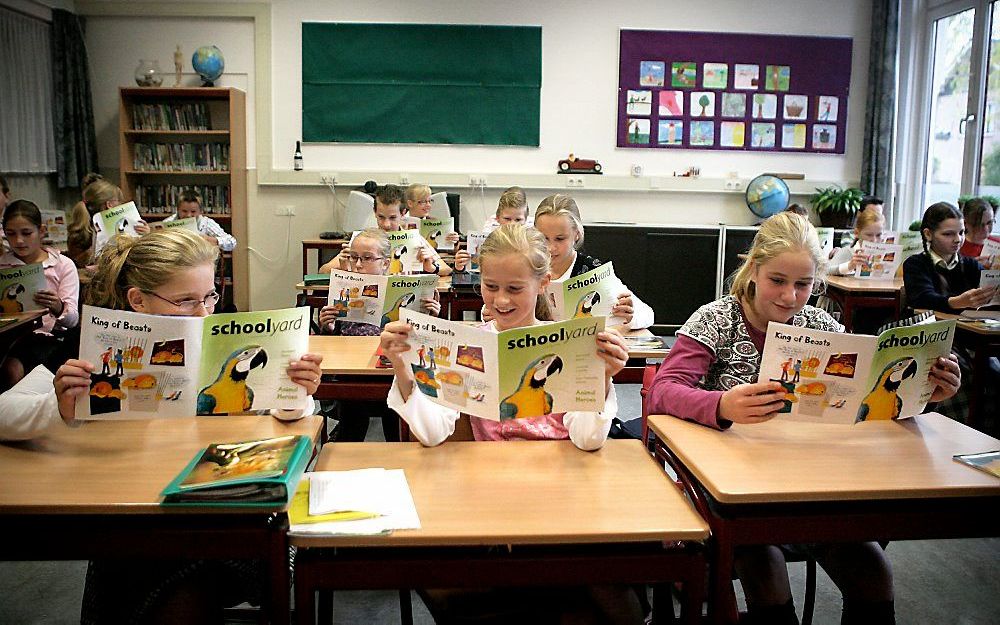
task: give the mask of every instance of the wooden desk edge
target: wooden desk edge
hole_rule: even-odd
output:
[[[766,494],[722,491],[718,490],[701,468],[692,459],[681,445],[672,445],[669,436],[662,431],[659,422],[665,419],[682,419],[669,415],[649,415],[648,420],[649,428],[664,444],[709,493],[717,501],[722,504],[755,504],[760,505],[794,503],[842,503],[871,501],[876,494],[879,501],[924,499],[931,497],[939,499],[957,499],[969,497],[1000,497],[1000,478],[992,485],[985,484],[954,488],[943,492],[937,487],[929,487],[925,490],[917,489],[902,491],[882,491],[875,493],[864,491],[847,492],[838,490],[834,491],[817,490],[803,491],[789,491]],[[697,427],[708,427],[698,424],[691,424]],[[970,467],[969,471],[976,471]]]

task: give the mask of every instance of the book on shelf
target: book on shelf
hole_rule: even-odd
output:
[[[208,108],[206,102],[187,102],[183,103],[133,103],[131,107],[133,123],[133,128],[137,130],[176,130],[199,131],[210,129],[211,125]]]
[[[137,171],[176,171],[203,172],[226,172],[229,168],[229,143],[135,143],[134,147],[133,168]]]
[[[851,424],[864,421],[908,418],[922,413],[936,387],[928,378],[930,369],[938,358],[949,355],[954,338],[956,324],[955,320],[937,321],[931,316],[908,325],[901,323],[874,336],[833,332],[769,322],[760,366],[759,381],[779,382],[784,392],[783,407],[777,411],[780,419],[839,424]]]
[[[238,442],[214,443],[198,453],[167,486],[162,493],[164,504],[237,505],[283,505],[289,503],[309,459],[312,442],[307,436],[291,435],[282,437]]]
[[[183,193],[188,190],[196,192],[202,199],[203,210],[205,214],[224,215],[231,215],[231,191],[229,185],[212,185],[140,184],[135,187],[135,200],[137,204],[143,207],[144,212],[151,214],[173,214]]]

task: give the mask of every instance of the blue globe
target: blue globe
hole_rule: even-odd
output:
[[[754,214],[762,218],[767,218],[782,211],[788,206],[790,195],[788,187],[784,180],[770,175],[762,175],[751,180],[746,189],[746,204]]]
[[[213,45],[199,47],[194,53],[192,57],[192,65],[195,70],[203,79],[203,86],[213,86],[214,81],[218,79],[222,74],[225,66],[223,54],[218,47]]]

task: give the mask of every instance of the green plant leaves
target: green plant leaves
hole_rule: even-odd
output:
[[[844,212],[852,215],[859,210],[863,194],[860,189],[854,188],[844,189],[836,184],[823,188],[816,188],[816,193],[810,197],[810,202],[817,213],[832,212]]]

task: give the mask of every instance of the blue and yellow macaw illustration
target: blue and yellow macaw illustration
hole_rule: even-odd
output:
[[[889,364],[881,373],[871,392],[864,398],[857,413],[856,422],[875,420],[884,420],[897,419],[900,415],[903,403],[897,393],[900,386],[903,381],[916,375],[918,370],[918,365],[912,357],[904,357]]]
[[[3,297],[0,301],[0,308],[3,314],[18,314],[24,312],[24,307],[21,301],[16,298],[26,290],[22,284],[16,284],[8,287],[4,293]]]
[[[402,274],[404,267],[401,258],[408,252],[405,245],[392,250],[391,254],[392,258],[387,272],[392,275]]]
[[[397,321],[399,321],[400,309],[408,306],[414,302],[417,297],[412,293],[406,293],[402,295],[382,317],[381,324],[384,327],[387,323]]]
[[[267,366],[267,352],[259,345],[251,345],[235,351],[226,358],[215,381],[200,391],[197,398],[197,414],[202,415],[246,412],[252,408],[254,392],[245,382],[251,369]]]
[[[125,232],[128,226],[128,222],[127,218],[123,217],[116,222],[115,227],[115,235],[119,235]]]
[[[563,362],[559,356],[554,354],[549,354],[538,359],[529,364],[522,377],[518,389],[512,394],[501,400],[499,408],[501,420],[532,417],[550,414],[553,409],[553,397],[543,388],[549,377],[562,370]]]
[[[578,303],[573,318],[591,317],[592,315],[593,308],[599,304],[601,300],[600,294],[597,291],[593,291],[586,294]]]

